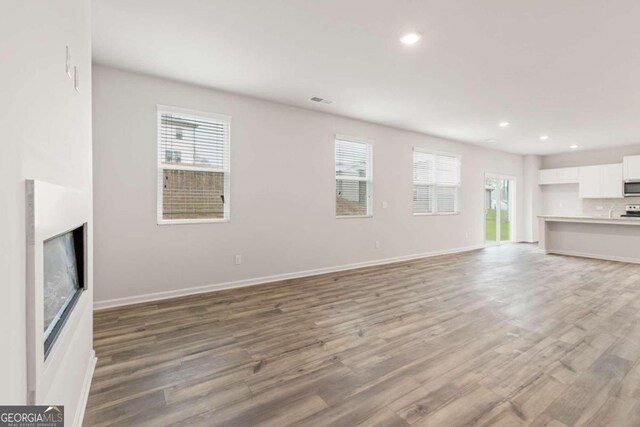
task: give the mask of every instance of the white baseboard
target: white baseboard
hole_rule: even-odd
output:
[[[569,256],[584,258],[596,259],[609,261],[622,262],[627,263],[640,264],[640,259],[636,258],[621,257],[605,255],[585,253],[581,252],[570,251],[550,249],[548,249],[544,252],[547,254],[553,254]]]
[[[97,310],[133,304],[154,301],[215,291],[258,285],[272,282],[305,277],[366,267],[382,265],[442,255],[466,252],[484,248],[484,244],[476,245],[439,251],[363,262],[331,267],[275,275],[243,280],[175,290],[140,295],[94,302],[94,309]]]
[[[90,390],[92,379],[94,372],[97,360],[97,358],[94,351],[92,351],[88,367],[87,368],[84,380],[81,397],[80,401],[76,410],[75,418],[72,426],[81,427],[83,422],[85,412]]]

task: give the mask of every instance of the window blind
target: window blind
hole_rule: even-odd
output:
[[[413,213],[432,213],[434,204],[435,180],[435,159],[433,155],[429,153],[417,151],[413,151],[413,174],[414,194]]]
[[[459,209],[460,165],[460,160],[459,156],[426,151],[415,148],[413,154],[413,210],[414,214],[458,213]]]
[[[371,214],[372,174],[371,170],[372,144],[341,139],[335,139],[335,146],[336,201],[336,216],[340,217],[355,216],[366,216]]]
[[[229,219],[230,158],[229,151],[230,117],[199,113],[193,113],[180,109],[174,110],[166,107],[158,108],[158,219],[159,223],[184,222],[197,222]]]

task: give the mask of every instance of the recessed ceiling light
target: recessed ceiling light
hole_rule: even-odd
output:
[[[577,149],[578,147],[578,145],[574,145],[576,144],[572,145],[568,148],[574,149]]]
[[[549,136],[547,135],[542,135],[538,138],[541,140],[545,140],[549,139]]]
[[[505,128],[510,126],[510,122],[504,121],[499,123],[499,126]]]
[[[405,34],[400,38],[401,42],[406,45],[412,45],[416,43],[420,40],[422,36],[420,33],[416,32],[409,32]]]

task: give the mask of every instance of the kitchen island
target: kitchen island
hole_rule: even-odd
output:
[[[616,217],[611,218],[605,217],[553,215],[540,215],[539,220],[539,248],[547,253],[593,258],[634,263],[640,263],[640,218]]]

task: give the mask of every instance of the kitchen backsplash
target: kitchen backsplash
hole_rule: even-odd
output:
[[[640,197],[629,197],[622,199],[582,199],[582,215],[603,216],[608,216],[609,209],[613,208],[613,216],[619,216],[626,212],[626,205],[631,204],[640,204]]]
[[[577,184],[565,184],[563,185],[552,185],[542,186],[542,206],[540,212],[544,214],[552,215],[556,214],[565,215],[608,216],[609,209],[613,207],[613,216],[619,216],[625,212],[627,204],[640,204],[640,197],[633,197],[613,199],[580,199]],[[602,208],[600,211],[598,207]]]

